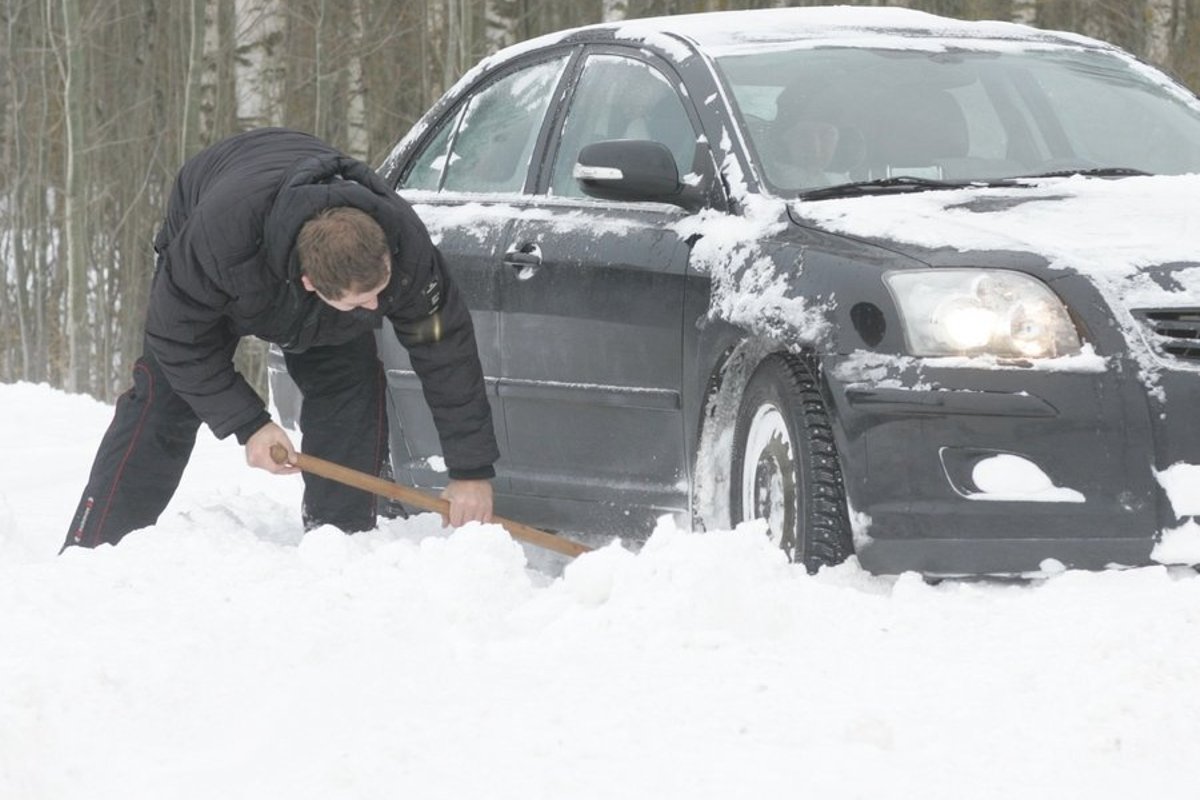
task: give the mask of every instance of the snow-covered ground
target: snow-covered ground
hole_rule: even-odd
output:
[[[1159,567],[1100,574],[1069,572],[1029,583],[946,582],[931,587],[916,576],[873,578],[850,563],[812,577],[790,565],[754,529],[693,535],[664,524],[636,554],[616,543],[567,564],[522,549],[495,526],[471,526],[449,534],[428,514],[352,538],[324,528],[302,537],[297,511],[300,481],[245,469],[240,447],[203,437],[183,486],[158,526],[131,535],[119,546],[55,556],[110,409],[93,401],[31,385],[2,385],[0,400],[0,798],[713,798],[1195,798],[1194,750],[1200,739],[1200,580],[1191,569]]]

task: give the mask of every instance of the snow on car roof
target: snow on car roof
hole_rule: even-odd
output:
[[[1110,48],[1105,42],[1065,31],[1049,31],[1009,22],[961,20],[899,7],[831,6],[726,11],[672,15],[593,24],[549,33],[509,46],[484,59],[474,71],[487,69],[522,53],[595,32],[610,31],[614,37],[653,45],[680,60],[692,54],[680,39],[688,40],[706,52],[718,54],[744,49],[789,44],[855,44],[920,49],[977,43],[1029,43]]]
[[[1071,33],[1041,30],[1020,24],[996,21],[964,21],[905,8],[836,6],[735,11],[656,17],[619,23],[617,38],[642,38],[661,45],[660,36],[671,34],[689,39],[705,51],[718,54],[752,47],[757,49],[788,43],[854,44],[869,39],[872,43],[900,47],[928,47],[931,41],[951,40],[957,45],[966,41],[1013,42],[1105,47],[1101,42]]]
[[[1070,32],[1046,31],[1023,25],[998,21],[965,21],[904,8],[853,6],[832,6],[728,11],[664,16],[596,24],[549,33],[517,43],[486,57],[460,77],[449,93],[458,93],[482,75],[528,52],[605,32],[613,38],[652,46],[678,62],[694,55],[693,47],[714,56],[775,47],[862,46],[938,51],[951,48],[990,49],[1044,47],[1081,47],[1116,50],[1104,42]],[[425,118],[413,126],[385,160],[382,169],[386,170],[409,143],[422,136],[429,122]]]

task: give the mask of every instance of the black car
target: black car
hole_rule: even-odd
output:
[[[760,517],[790,557],[812,569],[855,555],[871,571],[937,574],[1028,573],[1055,564],[1086,568],[1149,563],[1162,534],[1181,527],[1200,493],[1200,225],[1195,211],[1200,169],[1200,105],[1193,94],[1123,51],[1089,38],[1002,23],[964,22],[901,9],[842,7],[688,15],[586,27],[536,39],[488,58],[462,79],[399,144],[380,172],[420,213],[470,301],[502,454],[495,483],[498,512],[545,528],[638,536],[662,513],[709,530]],[[393,334],[380,336],[390,386],[393,466],[397,480],[429,488],[441,484],[439,443],[417,379]],[[278,406],[295,403],[294,388],[274,374]]]

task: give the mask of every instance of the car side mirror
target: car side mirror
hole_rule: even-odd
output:
[[[619,201],[665,202],[694,211],[703,205],[703,197],[681,182],[672,152],[662,143],[645,140],[622,139],[596,142],[582,148],[573,170],[573,176],[587,195],[601,199]]]

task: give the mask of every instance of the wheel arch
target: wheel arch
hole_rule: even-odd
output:
[[[765,358],[777,353],[788,353],[794,351],[780,341],[761,337],[748,337],[726,347],[710,367],[699,415],[694,453],[691,505],[693,526],[701,530],[725,529],[731,526],[729,499],[731,459],[735,423],[745,390],[755,371]]]
[[[735,427],[745,392],[754,374],[767,358],[778,355],[812,360],[817,387],[825,403],[837,452],[844,450],[844,436],[838,424],[838,405],[834,403],[829,384],[823,373],[822,354],[813,348],[785,344],[781,341],[759,337],[748,337],[726,348],[714,362],[710,371],[698,426],[697,443],[694,454],[691,508],[693,527],[699,530],[720,530],[732,527],[730,497]],[[852,516],[843,486],[843,515]]]

